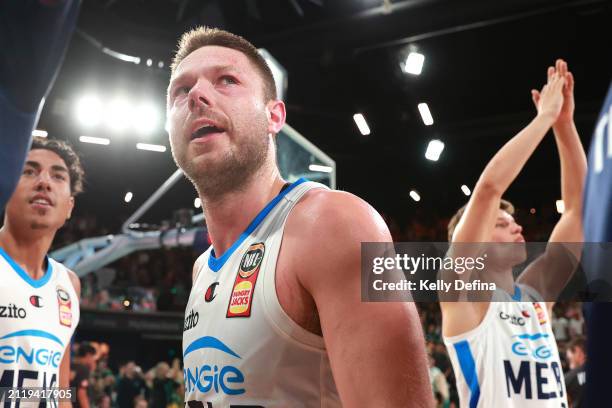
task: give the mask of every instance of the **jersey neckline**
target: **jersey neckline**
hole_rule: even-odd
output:
[[[246,229],[230,247],[225,251],[221,257],[217,258],[215,256],[214,248],[211,249],[208,260],[208,265],[211,270],[215,272],[218,272],[233,253],[244,241],[261,223],[278,202],[297,186],[307,181],[305,178],[301,178],[280,191],[278,195],[269,202],[254,218]]]
[[[16,273],[27,283],[31,286],[35,288],[39,288],[43,286],[50,280],[53,270],[49,256],[44,256],[47,263],[47,267],[45,273],[42,277],[38,279],[34,279],[16,263],[8,253],[6,253],[4,249],[0,246],[0,254],[9,264]]]

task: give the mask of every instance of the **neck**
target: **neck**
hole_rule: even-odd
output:
[[[222,255],[236,240],[260,211],[278,194],[284,183],[275,165],[264,164],[240,189],[228,192],[221,197],[210,198],[200,192],[201,200],[208,230],[216,256]]]
[[[489,270],[488,272],[487,281],[490,282],[495,283],[496,287],[506,292],[512,296],[516,290],[514,289],[515,283],[512,272],[512,267],[507,269],[499,270]]]
[[[5,222],[5,224],[0,230],[0,245],[23,270],[33,279],[40,279],[45,273],[44,263],[45,257],[51,245],[55,234],[47,231],[33,234],[31,230],[25,232],[22,228],[20,232],[17,228],[13,228],[10,223]]]

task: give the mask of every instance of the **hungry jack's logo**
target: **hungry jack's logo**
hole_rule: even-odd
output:
[[[72,318],[71,299],[69,293],[65,289],[58,285],[56,289],[59,309],[59,320],[60,324],[71,328]]]
[[[256,283],[265,251],[265,247],[264,243],[257,243],[249,246],[241,261],[237,275],[234,284],[226,316],[227,318],[238,317],[249,317],[251,313],[251,309],[254,293]]]

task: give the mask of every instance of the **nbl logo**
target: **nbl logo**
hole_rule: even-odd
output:
[[[260,264],[263,258],[265,248],[263,243],[259,243],[251,246],[247,252],[243,257],[240,266],[240,276],[245,279],[252,275]]]

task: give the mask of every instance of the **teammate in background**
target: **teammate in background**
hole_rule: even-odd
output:
[[[191,407],[255,406],[260,407],[319,406],[371,407],[431,406],[432,402],[422,330],[414,303],[361,303],[360,260],[361,242],[391,242],[390,232],[379,214],[363,200],[346,192],[331,191],[320,184],[302,180],[289,184],[281,178],[276,162],[275,136],[285,124],[285,104],[277,99],[274,81],[267,63],[247,40],[222,30],[201,28],[183,35],[173,63],[167,99],[170,139],[174,160],[194,184],[200,196],[213,246],[196,260],[193,271],[193,286],[187,307],[183,338],[186,404]]]
[[[36,125],[47,94],[51,87],[63,58],[69,40],[76,24],[80,0],[19,0],[19,1],[0,1],[0,175],[0,211],[3,210],[19,179],[26,155],[30,145],[32,132]]]
[[[488,269],[487,281],[496,283],[497,289],[488,302],[441,302],[443,335],[453,363],[462,407],[567,407],[565,388],[558,351],[550,323],[552,302],[561,291],[571,276],[572,268],[553,269],[550,264],[562,257],[569,258],[567,251],[578,260],[580,256],[580,244],[563,249],[549,244],[545,253],[530,264],[514,283],[512,267],[524,261],[526,256],[521,226],[512,217],[513,207],[501,198],[552,125],[560,157],[562,196],[566,209],[551,233],[549,243],[582,242],[582,199],[586,162],[585,155],[573,121],[574,103],[573,94],[574,80],[564,61],[557,60],[556,67],[548,67],[548,82],[540,92],[533,90],[532,96],[537,109],[537,117],[498,151],[483,171],[468,204],[457,212],[449,224],[449,240],[454,243],[502,243],[493,249],[508,257],[494,270]],[[454,244],[452,248],[466,248]],[[471,279],[465,275],[460,279]]]
[[[577,337],[568,344],[566,351],[566,355],[569,365],[570,370],[565,375],[565,381],[568,394],[569,407],[574,408],[579,408],[583,407],[583,392],[586,381],[586,362],[587,358],[586,351],[586,342],[584,337]]]
[[[63,265],[49,258],[47,254],[56,233],[70,216],[74,205],[75,196],[82,190],[83,172],[78,155],[64,142],[33,137],[32,147],[27,157],[23,172],[15,190],[6,206],[3,226],[0,230],[0,346],[3,350],[0,362],[0,387],[68,387],[70,378],[70,341],[79,320],[79,306],[80,284],[78,277]]]

